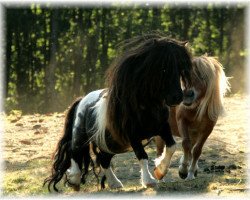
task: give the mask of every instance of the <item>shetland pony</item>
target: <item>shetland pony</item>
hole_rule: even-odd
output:
[[[198,160],[201,154],[203,146],[216,124],[218,117],[224,112],[223,99],[225,94],[230,88],[228,80],[224,73],[222,65],[214,57],[202,56],[193,59],[193,71],[191,72],[191,76],[193,87],[184,91],[186,94],[182,103],[175,107],[170,107],[170,116],[168,120],[170,124],[172,133],[174,135],[182,138],[182,145],[184,154],[180,160],[179,175],[182,179],[190,180],[194,179],[197,174],[198,164]],[[157,154],[158,156],[165,151],[164,146],[164,141],[160,138],[156,136]],[[164,177],[160,174],[155,174],[158,179]]]
[[[168,106],[174,106],[180,103],[183,99],[183,93],[181,87],[180,79],[182,79],[187,87],[191,85],[190,76],[190,71],[192,67],[190,55],[185,46],[185,42],[182,42],[155,34],[151,34],[137,37],[124,42],[122,46],[120,55],[113,63],[108,71],[107,80],[108,88],[91,92],[83,98],[75,101],[69,109],[65,122],[64,134],[58,143],[53,160],[52,173],[45,181],[44,184],[48,183],[48,190],[52,184],[54,190],[58,191],[56,186],[65,174],[67,183],[72,186],[75,190],[79,190],[81,181],[84,182],[84,176],[87,174],[90,161],[90,144],[94,144],[98,149],[96,157],[99,161],[110,188],[119,188],[123,186],[119,179],[115,176],[110,165],[111,159],[115,154],[122,153],[133,150],[139,162],[141,169],[141,179],[143,187],[148,187],[156,184],[156,181],[148,170],[148,157],[143,147],[144,141],[158,134],[164,141],[166,145],[166,153],[159,166],[161,173],[165,174],[170,163],[170,157],[174,153],[176,146],[167,120],[169,113]],[[81,169],[84,164],[84,170]]]

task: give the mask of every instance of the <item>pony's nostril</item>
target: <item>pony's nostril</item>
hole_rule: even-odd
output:
[[[188,92],[187,90],[186,96],[189,97],[193,97],[194,95],[194,91],[193,90],[189,90]]]

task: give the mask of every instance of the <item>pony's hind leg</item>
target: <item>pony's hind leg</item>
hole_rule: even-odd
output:
[[[79,191],[80,190],[80,186],[82,179],[82,165],[83,161],[84,151],[86,151],[86,148],[82,148],[80,149],[72,149],[72,153],[71,162],[70,168],[67,169],[66,174],[66,183],[68,183],[68,185],[72,187],[75,191]],[[85,170],[86,172],[86,169]]]
[[[89,146],[84,146],[83,149],[83,158],[84,172],[82,172],[81,183],[84,184],[85,184],[86,180],[85,182],[85,177],[88,173],[88,171],[91,159],[90,154],[90,146],[88,145]]]
[[[112,169],[110,165],[111,161],[111,160],[114,155],[100,151],[97,155],[97,159],[100,164],[102,168],[110,189],[115,189],[122,188],[123,186],[123,185],[119,179],[117,178]]]
[[[81,175],[81,171],[79,167],[79,165],[72,157],[71,160],[71,165],[69,169],[67,169],[66,174],[66,183],[69,185],[67,186],[71,186],[75,191],[79,191],[80,189]]]
[[[157,179],[160,180],[167,174],[171,161],[171,159],[176,149],[176,144],[171,133],[171,131],[170,127],[168,123],[166,123],[163,128],[160,134],[160,136],[165,143],[165,146],[161,156],[156,159],[155,160],[155,165],[154,174]]]
[[[66,176],[66,181],[70,187],[71,186],[72,186],[74,190],[79,191],[82,178],[82,166],[84,161],[85,172],[84,175],[87,174],[88,168],[90,162],[89,145],[87,135],[80,129],[75,127],[73,130],[73,135],[71,145],[72,152],[71,155],[71,164],[69,169],[67,169]]]

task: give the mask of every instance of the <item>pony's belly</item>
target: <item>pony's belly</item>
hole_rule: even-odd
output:
[[[126,145],[127,146],[122,146],[117,143],[114,141],[109,140],[109,143],[108,141],[107,145],[110,151],[114,153],[115,154],[119,154],[128,152],[132,152],[133,150],[133,149],[130,144]],[[145,139],[141,141],[141,142],[144,147],[148,145],[151,141],[151,137],[150,139]]]

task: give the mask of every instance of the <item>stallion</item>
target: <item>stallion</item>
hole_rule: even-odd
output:
[[[227,78],[224,73],[222,64],[215,58],[204,55],[200,57],[195,57],[193,60],[193,69],[191,73],[191,79],[193,84],[192,88],[183,91],[185,93],[183,102],[178,106],[170,108],[170,115],[168,119],[171,128],[172,134],[182,138],[183,155],[180,160],[179,175],[182,179],[189,180],[195,179],[197,175],[198,165],[198,161],[201,154],[203,146],[215,126],[219,116],[224,113],[223,100],[225,93],[231,88]],[[165,152],[164,145],[164,141],[159,137],[155,138],[157,149],[157,155],[159,156]],[[162,179],[163,175],[155,172],[156,179]],[[156,161],[157,164],[161,158],[160,156]]]
[[[123,187],[122,183],[113,172],[110,166],[111,159],[115,154],[124,153],[133,150],[139,162],[141,170],[141,178],[142,186],[147,187],[154,186],[157,182],[148,169],[148,156],[144,149],[145,141],[154,136],[159,135],[165,143],[166,149],[164,157],[158,167],[161,173],[165,174],[170,164],[170,159],[176,149],[176,145],[171,132],[169,124],[166,120],[169,115],[168,106],[177,106],[183,99],[183,94],[180,81],[182,79],[186,87],[191,86],[190,72],[192,67],[191,56],[185,45],[186,43],[172,39],[156,34],[148,34],[150,35],[139,36],[126,41],[122,44],[120,53],[108,70],[106,79],[108,87],[105,89],[97,90],[90,93],[74,102],[68,111],[65,122],[64,133],[58,143],[53,159],[52,173],[49,177],[45,179],[44,184],[48,183],[48,190],[53,185],[53,190],[58,191],[56,186],[65,174],[66,182],[76,190],[79,190],[81,181],[88,172],[88,168],[91,160],[90,153],[90,146],[95,145],[98,149],[96,159],[99,161],[110,188],[119,188]],[[84,170],[81,168],[84,164]]]

